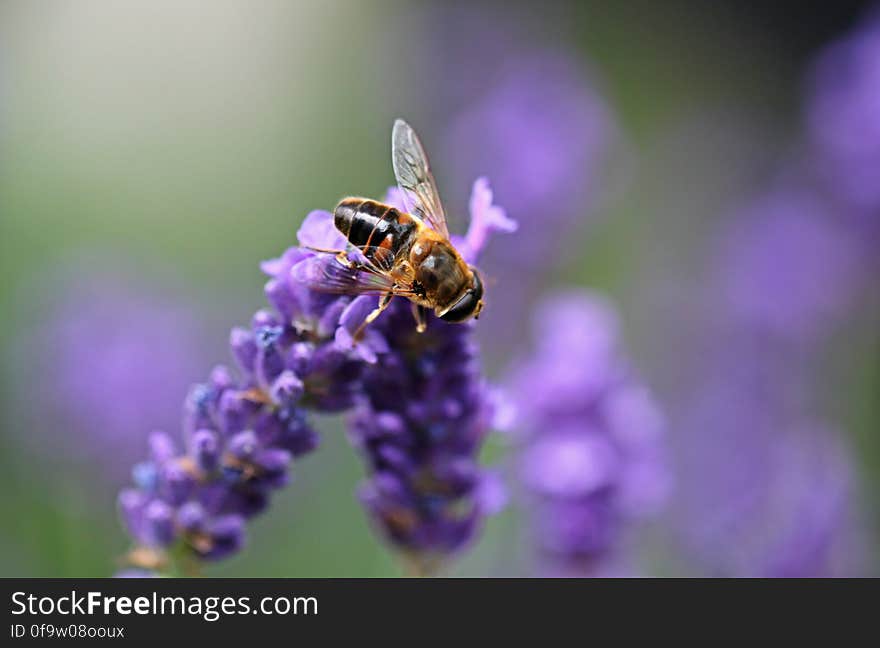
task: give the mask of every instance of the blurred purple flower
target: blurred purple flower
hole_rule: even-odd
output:
[[[534,233],[538,239],[529,241],[529,247],[539,253],[556,250],[548,245],[562,241],[573,224],[586,219],[597,198],[601,166],[609,152],[614,128],[609,111],[573,58],[561,52],[543,52],[535,55],[520,53],[507,61],[486,93],[454,119],[447,142],[448,158],[457,160],[456,167],[463,177],[485,173],[491,176],[498,197],[515,217],[540,211],[542,218],[521,222],[526,236]]]
[[[350,438],[369,463],[370,477],[360,490],[361,499],[382,534],[406,556],[417,573],[430,573],[475,537],[485,517],[502,505],[503,496],[495,486],[492,475],[480,468],[478,455],[493,418],[493,397],[480,372],[480,360],[472,323],[451,325],[429,314],[427,330],[421,334],[416,332],[409,302],[398,298],[373,325],[388,343],[388,350],[365,372],[362,397],[350,418]],[[475,263],[492,231],[509,231],[516,227],[492,201],[487,181],[480,178],[474,185],[471,207],[471,225],[461,248],[468,262]],[[402,209],[397,192],[390,191],[388,200]],[[376,298],[361,298],[369,301],[363,316],[376,305]]]
[[[819,172],[812,177],[795,173],[795,184],[778,188],[743,211],[722,230],[722,253],[715,258],[720,294],[706,298],[717,310],[709,336],[723,332],[725,344],[706,355],[702,379],[684,401],[679,456],[683,518],[673,523],[686,532],[685,551],[703,572],[734,576],[829,576],[858,574],[861,564],[855,469],[844,435],[812,414],[816,399],[812,362],[834,328],[858,305],[857,292],[865,286],[864,252],[872,253],[871,233],[880,232],[880,28],[880,14],[875,14],[853,33],[828,47],[817,60],[810,79],[807,113],[806,168]],[[857,239],[847,225],[864,224]]]
[[[680,517],[673,523],[685,533],[684,550],[690,565],[705,574],[729,576],[801,577],[857,574],[859,537],[855,523],[853,466],[841,435],[830,427],[797,414],[800,399],[792,398],[785,374],[765,365],[764,361],[737,352],[731,363],[716,365],[717,375],[698,388],[682,422],[681,454],[679,462],[681,489],[677,501]]]
[[[622,353],[617,316],[609,302],[585,292],[570,292],[553,295],[537,307],[534,326],[535,350],[515,369],[509,393],[517,408],[515,429],[519,442],[518,471],[543,574],[587,575],[599,573],[614,556],[627,523],[653,515],[665,504],[671,481],[664,452],[664,421],[649,391],[634,375]]]
[[[817,60],[810,80],[807,113],[809,135],[820,172],[827,178],[830,191],[860,210],[867,210],[866,217],[871,219],[874,233],[880,233],[880,112],[880,11],[876,11],[851,33],[829,46]]]
[[[834,218],[817,194],[806,189],[785,189],[770,193],[739,213],[721,232],[719,266],[722,317],[733,319],[735,326],[747,326],[770,336],[777,341],[813,342],[835,324],[852,304],[859,281],[858,246]]]
[[[777,187],[720,225],[716,246],[710,248],[707,292],[694,296],[702,306],[703,347],[696,357],[695,382],[682,386],[676,421],[677,512],[669,523],[681,539],[683,560],[700,574],[735,576],[819,576],[852,573],[857,563],[858,527],[855,520],[853,466],[841,434],[812,414],[816,400],[813,362],[831,333],[853,305],[860,284],[859,249],[822,195],[807,183]]]
[[[123,275],[111,277],[78,264],[64,269],[46,290],[51,302],[42,322],[22,343],[29,360],[19,366],[38,366],[39,378],[22,382],[42,389],[41,418],[31,426],[28,439],[47,459],[57,455],[61,446],[66,463],[82,463],[93,473],[119,483],[124,477],[125,467],[133,462],[146,437],[145,424],[174,425],[179,421],[181,397],[195,372],[203,370],[204,350],[195,315],[172,295],[159,293],[156,287]]]
[[[467,67],[479,78],[478,88],[470,97],[470,101],[455,112],[445,137],[445,152],[439,157],[453,162],[454,174],[445,174],[452,179],[453,195],[460,194],[464,180],[483,174],[492,178],[496,199],[506,207],[507,214],[520,225],[517,232],[485,255],[483,265],[491,280],[498,279],[491,309],[487,307],[485,329],[493,332],[483,342],[496,356],[513,347],[524,332],[521,324],[548,273],[563,263],[568,254],[576,251],[580,235],[599,202],[603,169],[618,138],[612,115],[573,53],[564,50],[510,51],[509,45],[504,55],[492,59],[491,69]]]

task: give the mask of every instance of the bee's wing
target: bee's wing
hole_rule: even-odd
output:
[[[320,292],[349,295],[383,295],[389,293],[406,297],[412,295],[412,285],[402,285],[393,279],[389,273],[394,255],[378,253],[379,248],[367,248],[362,251],[366,260],[368,255],[374,257],[364,262],[353,262],[350,266],[343,264],[334,254],[319,254],[308,258],[295,265],[292,270],[292,277],[314,291]]]
[[[425,221],[430,227],[448,239],[449,235],[446,218],[434,177],[430,170],[427,156],[414,130],[403,119],[397,119],[394,124],[392,135],[392,160],[395,176],[409,212]]]

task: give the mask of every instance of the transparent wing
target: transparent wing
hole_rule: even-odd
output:
[[[380,274],[390,272],[394,265],[395,256],[390,250],[377,246],[354,246],[347,242],[346,249],[338,250],[308,246],[303,246],[309,250],[324,255],[344,256],[368,270]]]
[[[375,262],[363,263],[356,261],[347,266],[333,254],[318,254],[296,264],[292,270],[293,279],[318,292],[351,295],[383,295],[389,293],[407,297],[413,294],[411,286],[400,285],[385,271],[378,269]]]
[[[394,124],[392,135],[392,160],[395,176],[409,212],[425,221],[432,228],[446,238],[450,238],[446,218],[433,175],[430,170],[426,154],[414,130],[403,119],[397,119]]]
[[[357,246],[353,248],[357,253],[356,262],[364,266],[365,269],[376,274],[387,274],[393,269],[395,261],[395,255],[389,249],[376,246]]]

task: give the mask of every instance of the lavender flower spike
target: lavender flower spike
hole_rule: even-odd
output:
[[[165,433],[152,434],[150,459],[134,467],[135,487],[123,491],[118,498],[122,516],[136,546],[127,556],[131,568],[173,573],[203,561],[222,559],[239,550],[244,542],[245,522],[267,507],[271,493],[287,484],[291,462],[315,448],[318,439],[307,422],[307,410],[330,412],[349,409],[362,389],[363,352],[341,346],[335,339],[342,314],[353,300],[349,297],[313,292],[295,279],[294,266],[313,257],[315,253],[295,247],[261,266],[270,277],[264,290],[273,309],[256,312],[249,327],[232,329],[230,340],[232,354],[238,366],[238,376],[224,366],[215,368],[207,382],[193,386],[186,400],[183,445],[178,445]],[[325,227],[328,212],[313,212],[297,233],[301,244],[328,248],[339,244],[336,231]],[[372,345],[382,349],[381,334],[373,332]]]
[[[229,339],[239,375],[220,365],[212,372],[208,382],[194,386],[186,400],[183,448],[162,432],[152,434],[150,458],[133,469],[135,485],[118,496],[123,519],[135,543],[123,573],[173,572],[233,554],[243,546],[246,520],[267,508],[271,493],[287,484],[291,462],[315,448],[318,439],[307,421],[307,411],[336,412],[355,408],[353,434],[370,455],[376,472],[364,495],[394,538],[426,560],[428,554],[446,554],[464,544],[490,506],[477,498],[483,478],[474,459],[490,418],[487,390],[477,370],[476,351],[468,326],[431,319],[427,333],[417,334],[408,303],[400,299],[368,331],[364,339],[355,344],[351,334],[376,305],[376,298],[341,296],[312,290],[305,270],[317,263],[336,263],[332,256],[320,256],[305,247],[295,247],[261,266],[270,277],[264,290],[272,308],[256,312],[248,328],[234,328]],[[301,246],[337,250],[346,244],[327,211],[309,213],[297,235]],[[486,197],[489,185],[480,180],[470,239],[484,241],[489,230],[513,227]],[[474,249],[467,260],[473,261],[480,250]]]
[[[480,372],[479,350],[474,337],[474,323],[450,324],[430,315],[425,333],[416,332],[409,303],[398,298],[373,325],[388,343],[388,351],[364,372],[363,395],[349,419],[350,438],[368,462],[369,478],[362,486],[359,495],[380,533],[405,556],[416,574],[430,573],[475,537],[486,515],[496,511],[502,500],[491,475],[479,467],[478,454],[493,418],[492,395]],[[512,231],[516,226],[492,203],[487,181],[480,179],[475,183],[471,207],[471,226],[463,244],[457,239],[457,245],[469,263],[475,263],[491,231]],[[387,201],[400,207],[398,194],[391,190]]]
[[[671,483],[663,445],[664,422],[648,389],[637,380],[621,353],[619,326],[613,307],[603,299],[584,292],[574,291],[551,296],[536,311],[536,350],[515,369],[509,392],[517,405],[518,475],[529,516],[538,569],[544,575],[581,576],[603,574],[620,543],[625,523],[654,514],[665,501]]]

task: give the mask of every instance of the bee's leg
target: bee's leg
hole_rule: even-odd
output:
[[[377,308],[371,311],[352,336],[355,342],[360,341],[363,337],[364,332],[367,326],[375,320],[388,306],[395,295],[391,292],[387,292],[381,299]]]
[[[418,333],[423,333],[426,329],[427,325],[425,308],[411,301],[412,312],[416,323],[416,329]]]
[[[344,265],[347,268],[352,268],[356,265],[355,262],[348,258],[348,250],[337,250],[313,247],[309,246],[302,246],[306,249],[316,252],[326,254],[331,254],[335,255],[340,264]]]
[[[337,261],[345,267],[349,269],[355,268],[356,264],[355,262],[348,258],[348,253],[345,251],[339,251],[336,255]]]

